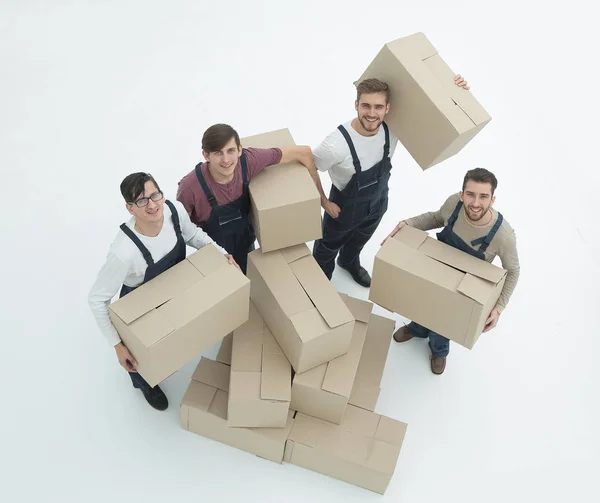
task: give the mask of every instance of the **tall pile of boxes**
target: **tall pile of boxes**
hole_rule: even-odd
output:
[[[216,360],[201,358],[180,406],[182,428],[278,463],[288,462],[382,494],[392,478],[408,425],[374,412],[395,322],[373,313],[373,303],[336,292],[314,259],[305,242],[321,238],[321,212],[319,195],[307,170],[297,163],[267,168],[250,182],[252,217],[261,248],[249,254],[247,277],[233,267],[210,245],[112,305],[111,319],[139,363],[140,374],[153,386],[222,339]],[[369,299],[393,312],[399,312],[471,348],[481,330],[486,309],[497,299],[504,280],[503,271],[451,248],[414,229],[405,229],[377,253]],[[386,45],[363,76],[389,81],[393,111],[387,122],[424,170],[457,152],[490,120],[469,92],[456,99],[452,73],[422,33]],[[294,141],[287,128],[241,140],[244,147],[293,146]],[[422,295],[448,312],[437,320]]]

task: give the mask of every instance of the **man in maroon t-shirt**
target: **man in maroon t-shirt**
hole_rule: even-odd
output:
[[[250,219],[250,201],[247,184],[263,169],[268,166],[298,161],[307,168],[320,194],[322,206],[330,214],[340,210],[325,197],[314,162],[311,149],[307,146],[294,146],[279,148],[242,148],[238,133],[231,126],[224,124],[216,124],[207,129],[202,138],[202,149],[205,162],[199,164],[179,182],[177,198],[185,207],[193,223],[200,227],[213,239],[230,253],[245,274],[248,253],[254,249],[255,235]]]

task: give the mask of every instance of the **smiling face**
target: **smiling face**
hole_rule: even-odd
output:
[[[475,223],[479,222],[487,213],[495,200],[495,196],[492,195],[492,184],[485,182],[477,182],[472,180],[468,180],[463,190],[460,194],[460,199],[463,203],[467,218],[472,222]]]
[[[160,222],[163,217],[164,196],[162,194],[152,181],[149,180],[144,183],[144,191],[136,197],[133,201],[129,202],[126,206],[130,214],[134,215],[137,222],[148,224],[154,224]],[[138,204],[145,204],[147,199],[147,204],[140,207]]]
[[[358,120],[363,130],[368,134],[375,134],[383,121],[390,108],[390,104],[386,101],[386,94],[383,92],[378,92],[374,93],[362,93],[359,98],[355,103],[355,108],[358,113]]]
[[[209,170],[217,182],[224,181],[228,181],[232,178],[238,163],[239,158],[242,154],[242,150],[241,146],[238,146],[235,137],[232,137],[225,145],[222,149],[211,152],[207,152],[203,151],[203,155],[205,159],[209,164]]]

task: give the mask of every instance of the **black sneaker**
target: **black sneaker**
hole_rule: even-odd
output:
[[[159,386],[149,387],[139,388],[142,392],[147,401],[151,406],[157,410],[162,411],[166,410],[168,407],[168,401],[166,396]]]
[[[370,287],[371,283],[371,278],[369,274],[365,268],[360,265],[356,268],[349,269],[341,265],[338,257],[337,265],[349,272],[355,282],[364,287]]]

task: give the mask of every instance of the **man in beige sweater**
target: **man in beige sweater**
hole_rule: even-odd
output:
[[[467,172],[464,178],[462,191],[449,197],[438,211],[426,213],[400,222],[382,243],[390,237],[394,236],[404,225],[409,225],[424,231],[445,227],[438,235],[438,240],[488,262],[492,262],[496,256],[500,257],[503,268],[507,270],[507,277],[498,302],[489,315],[483,333],[495,327],[516,286],[520,271],[515,232],[503,216],[492,207],[495,200],[494,193],[497,187],[497,180],[493,173],[480,167]],[[394,338],[395,342],[405,342],[415,337],[428,338],[431,351],[431,368],[433,373],[440,374],[444,371],[450,343],[448,339],[414,322],[395,331]]]

